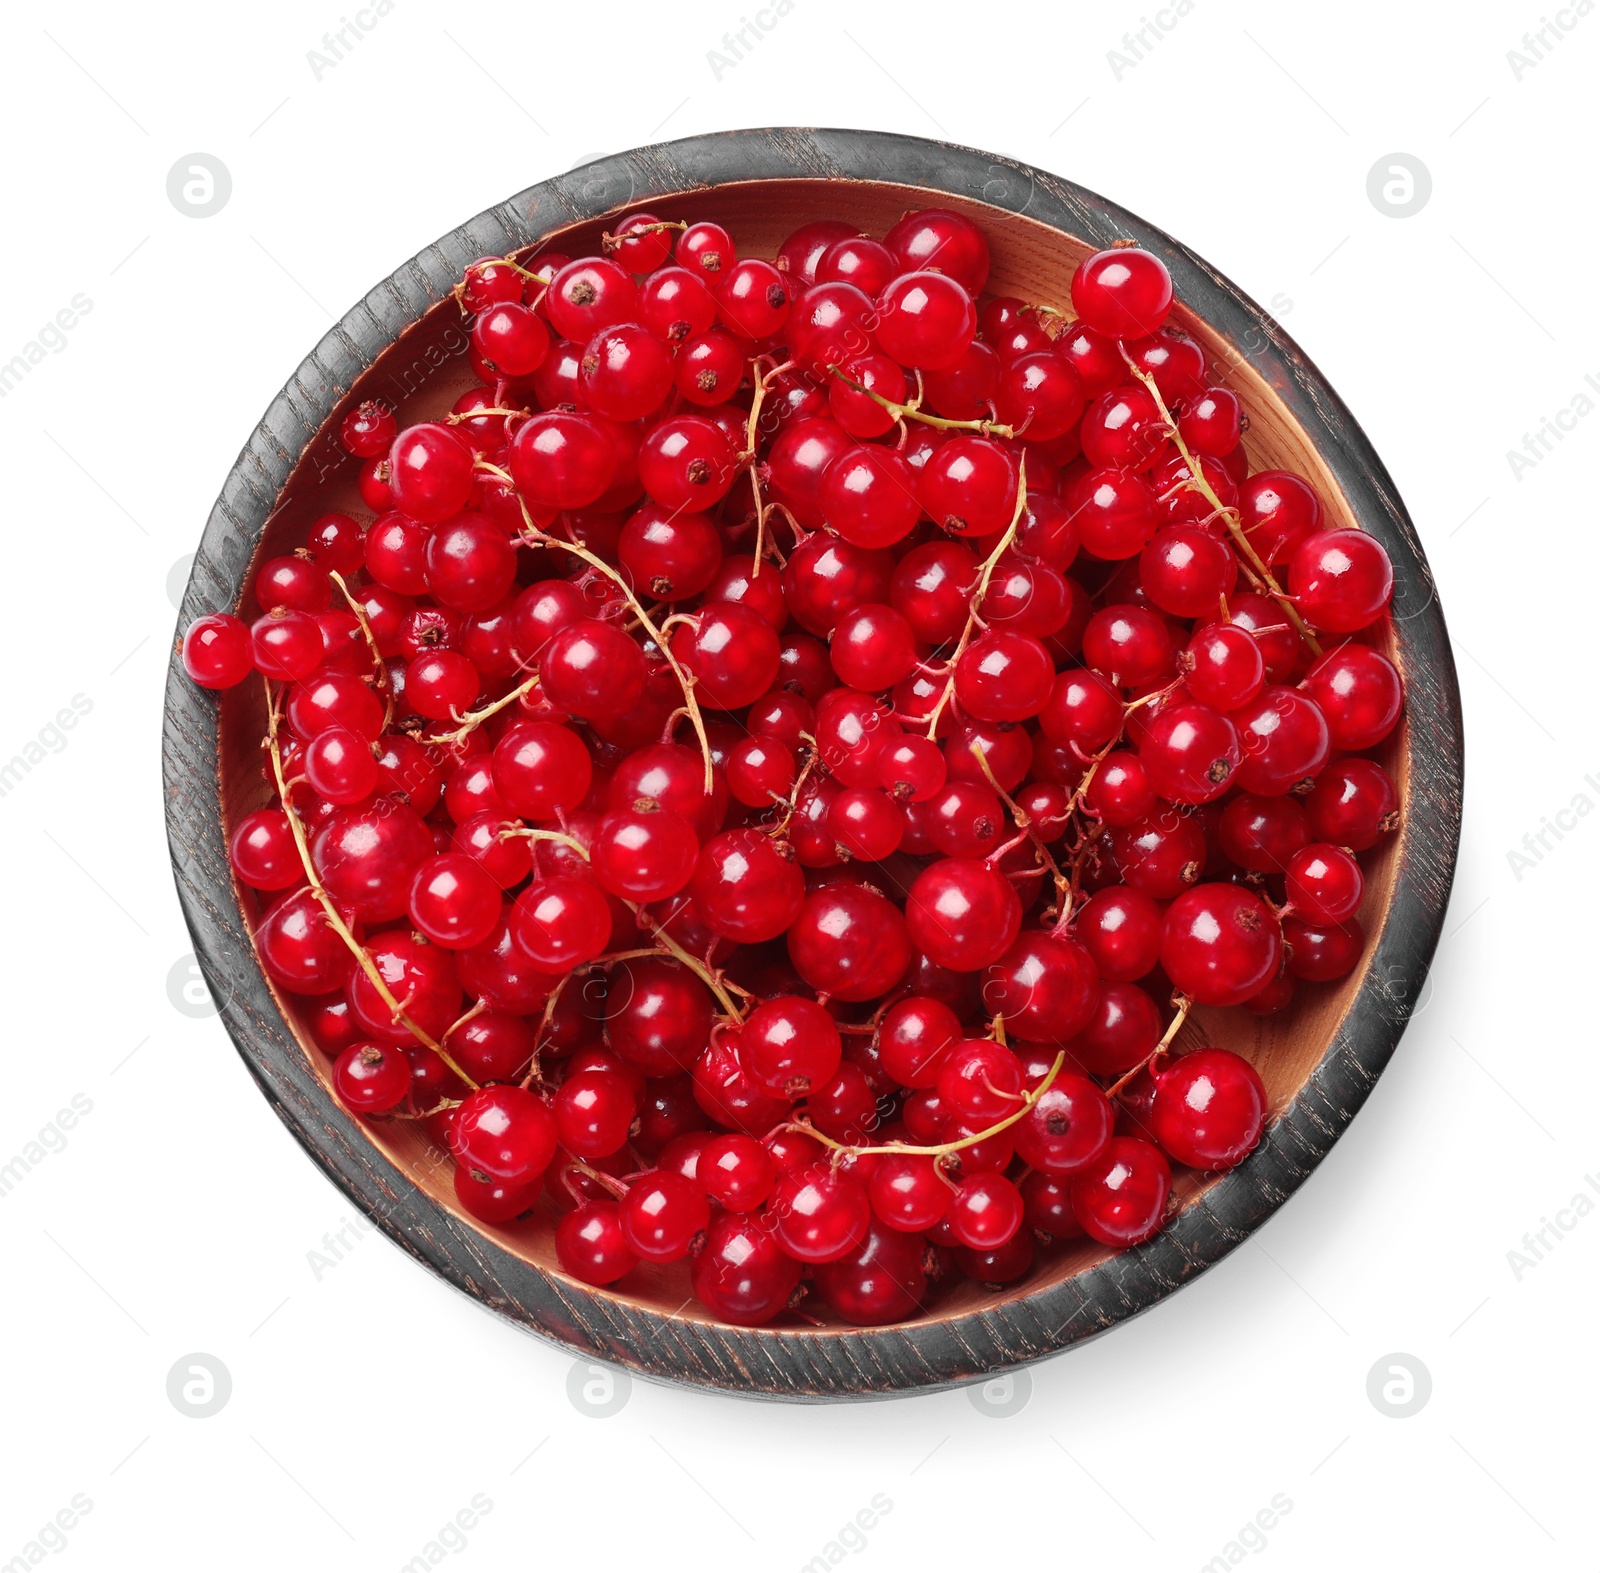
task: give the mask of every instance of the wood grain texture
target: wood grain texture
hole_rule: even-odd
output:
[[[372,291],[317,345],[270,407],[232,468],[204,531],[179,620],[243,605],[253,561],[298,539],[311,514],[354,497],[353,471],[332,433],[357,396],[384,395],[413,420],[441,412],[469,381],[458,312],[445,299],[467,261],[555,238],[553,250],[592,246],[607,216],[645,202],[662,217],[688,212],[726,222],[741,245],[767,249],[805,218],[845,217],[879,233],[908,206],[935,201],[963,208],[983,223],[995,252],[995,289],[1063,303],[1072,268],[1085,251],[1127,236],[1155,250],[1172,268],[1183,321],[1250,407],[1252,463],[1298,467],[1316,481],[1335,524],[1357,524],[1381,539],[1396,564],[1396,602],[1389,649],[1407,681],[1409,718],[1383,755],[1401,787],[1405,823],[1369,869],[1369,956],[1353,978],[1308,995],[1285,1020],[1198,1012],[1194,1031],[1249,1052],[1267,1080],[1274,1116],[1261,1146],[1238,1170],[1217,1179],[1181,1177],[1182,1212],[1155,1240],[1117,1256],[1083,1245],[1058,1252],[1025,1283],[996,1292],[965,1284],[917,1321],[886,1330],[793,1324],[749,1331],[717,1325],[684,1296],[682,1269],[640,1271],[621,1294],[590,1290],[555,1270],[547,1222],[498,1230],[469,1223],[450,1202],[448,1166],[414,1127],[381,1129],[348,1118],[327,1092],[326,1063],[297,1037],[293,1008],[273,995],[254,959],[247,914],[225,858],[226,825],[265,799],[259,760],[260,706],[252,684],[218,699],[191,686],[175,659],[169,672],[163,744],[168,830],[177,885],[198,958],[239,1052],[275,1110],[336,1185],[418,1260],[488,1307],[562,1345],[662,1380],[787,1399],[859,1397],[946,1386],[1019,1365],[1093,1336],[1146,1309],[1226,1255],[1295,1191],[1351,1122],[1390,1057],[1426,979],[1453,878],[1461,808],[1463,744],[1454,666],[1430,571],[1393,483],[1348,411],[1279,325],[1204,261],[1134,216],[1056,176],[973,150],[878,133],[783,129],[734,132],[632,151],[532,187],[445,236]]]

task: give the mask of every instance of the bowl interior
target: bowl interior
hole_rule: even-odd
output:
[[[817,218],[842,218],[879,237],[908,209],[935,204],[964,211],[986,230],[994,257],[988,292],[1066,308],[1073,269],[1092,246],[1043,223],[979,202],[885,182],[779,179],[729,184],[678,197],[651,198],[650,209],[663,218],[713,219],[728,228],[741,254],[768,255],[800,224]],[[471,371],[460,310],[448,299],[430,310],[362,375],[303,456],[281,496],[257,552],[257,560],[301,544],[311,519],[331,508],[369,519],[356,487],[356,468],[335,436],[344,412],[362,398],[379,397],[396,407],[401,425],[439,417],[476,378]],[[1319,1065],[1367,970],[1365,960],[1351,976],[1334,985],[1302,985],[1290,1010],[1264,1020],[1240,1011],[1195,1010],[1182,1032],[1179,1045],[1206,1043],[1233,1049],[1253,1062],[1263,1079],[1276,1117]],[[1257,346],[1230,343],[1179,303],[1173,316],[1206,349],[1214,379],[1238,391],[1250,416],[1244,443],[1253,468],[1283,467],[1305,475],[1318,490],[1330,528],[1361,526],[1311,440],[1251,361]],[[450,1161],[415,1122],[357,1123],[366,1139],[438,1204],[505,1249],[558,1280],[564,1279],[554,1257],[552,1204],[544,1200],[534,1216],[502,1228],[471,1220],[454,1202]],[[263,705],[255,684],[224,695],[220,768],[224,833],[270,796],[262,770]],[[939,1291],[921,1321],[991,1309],[1077,1274],[1113,1253],[1091,1243],[1081,1242],[1044,1250],[1029,1278],[996,1291],[966,1280]],[[628,1276],[615,1298],[685,1320],[712,1321],[689,1294],[687,1266],[644,1266]],[[1367,884],[1360,920],[1368,937],[1367,955],[1393,901],[1400,836],[1365,857]],[[598,251],[604,220],[551,230],[539,249],[579,256]],[[304,1032],[294,996],[273,992],[330,1100],[329,1062]],[[1403,806],[1410,797],[1403,724],[1374,755],[1394,774]],[[1185,1206],[1215,1181],[1178,1168],[1174,1193]],[[1377,641],[1408,679],[1403,657],[1385,628]],[[830,1315],[820,1302],[807,1302],[808,1328]],[[247,917],[260,910],[254,893],[240,889]]]

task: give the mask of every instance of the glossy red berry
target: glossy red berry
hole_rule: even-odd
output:
[[[1016,1186],[1001,1174],[979,1173],[963,1179],[955,1186],[944,1222],[955,1242],[979,1251],[993,1251],[1006,1244],[1017,1232],[1023,1221],[1023,1202]]]
[[[1146,480],[1129,470],[1108,467],[1095,469],[1074,481],[1068,493],[1069,517],[1086,554],[1105,561],[1121,561],[1139,554],[1158,527],[1154,496]]]
[[[1034,1042],[1062,1041],[1082,1030],[1092,1016],[1100,987],[1091,953],[1071,937],[1040,930],[1025,931],[987,971],[981,987],[984,1012],[1000,1015],[1008,1032]]]
[[[1332,748],[1352,752],[1372,748],[1389,735],[1399,720],[1403,704],[1402,683],[1392,661],[1367,645],[1349,643],[1327,652],[1310,669],[1302,687],[1315,702],[1327,721]]]
[[[1358,921],[1352,918],[1341,924],[1311,924],[1291,914],[1284,921],[1284,945],[1287,955],[1286,968],[1293,977],[1308,982],[1332,982],[1347,976],[1360,961],[1364,946],[1364,934]]]
[[[735,1132],[713,1137],[701,1150],[697,1164],[696,1180],[708,1196],[729,1212],[748,1213],[762,1206],[771,1194],[776,1178],[776,1166],[766,1147],[751,1137]]]
[[[1171,803],[1191,805],[1211,802],[1226,793],[1244,757],[1238,731],[1228,716],[1203,704],[1181,703],[1161,710],[1149,723],[1139,744],[1139,757],[1154,791]]]
[[[699,416],[683,415],[660,421],[650,429],[639,449],[639,478],[646,492],[657,503],[671,510],[706,511],[722,499],[731,487],[737,473],[734,445],[718,424]]]
[[[922,509],[943,529],[953,535],[986,536],[1008,526],[1015,511],[1018,474],[1010,457],[998,443],[981,436],[958,435],[939,445],[923,467],[917,487]]]
[[[510,924],[513,941],[539,967],[552,972],[566,972],[598,957],[609,945],[612,929],[612,912],[600,888],[589,881],[564,874],[535,880],[518,897],[511,911]]]
[[[1137,247],[1118,247],[1094,253],[1077,266],[1071,285],[1072,302],[1079,318],[1094,330],[1113,338],[1139,338],[1158,332],[1172,307],[1173,291],[1170,274],[1159,258]]]
[[[1238,885],[1211,883],[1197,886],[1178,896],[1164,914],[1161,962],[1174,986],[1201,1005],[1237,1005],[1252,995],[1276,972],[1283,948],[1277,917],[1261,898]]]
[[[1399,801],[1395,785],[1381,765],[1361,758],[1336,761],[1321,773],[1303,803],[1311,831],[1317,839],[1360,852],[1370,849],[1398,825]]]
[[[1319,774],[1328,760],[1331,742],[1327,721],[1315,701],[1303,694],[1279,685],[1270,685],[1254,700],[1231,715],[1240,737],[1245,756],[1234,777],[1244,791],[1265,795],[1278,795]]]
[[[1074,1178],[1070,1193],[1073,1210],[1084,1231],[1102,1244],[1124,1247],[1140,1243],[1155,1234],[1164,1222],[1171,1189],[1170,1165],[1154,1144],[1135,1137],[1114,1136],[1101,1154]]]
[[[970,295],[960,283],[940,271],[905,272],[891,282],[878,297],[876,339],[883,350],[902,365],[937,370],[961,360],[977,329],[977,312]]]
[[[473,347],[484,364],[508,378],[529,377],[543,362],[550,348],[550,335],[541,316],[517,301],[494,303],[474,320],[471,334]]]
[[[955,697],[963,712],[979,721],[1020,722],[1039,714],[1051,697],[1055,680],[1054,667],[1048,652],[1038,638],[1006,629],[992,629],[971,641],[955,666]]]
[[[624,1239],[635,1254],[646,1261],[665,1262],[679,1261],[703,1241],[711,1219],[706,1196],[694,1181],[676,1173],[656,1172],[633,1183],[619,1209],[619,1222]]]
[[[627,713],[643,694],[648,671],[640,646],[617,625],[594,618],[583,618],[564,627],[549,640],[540,656],[539,669],[541,687],[555,708],[591,721]]]
[[[585,507],[603,495],[612,480],[616,465],[616,447],[602,426],[593,418],[561,409],[539,413],[519,425],[508,455],[507,466],[519,493],[530,505],[552,511]]]
[[[1285,889],[1290,908],[1299,919],[1317,926],[1337,925],[1354,916],[1360,904],[1364,889],[1364,879],[1359,865],[1352,855],[1340,848],[1324,843],[1312,843],[1302,847],[1291,856],[1285,868]]]
[[[182,646],[182,660],[188,676],[201,687],[220,689],[233,687],[249,675],[253,666],[251,631],[239,619],[228,614],[210,614],[195,620],[185,633]]]
[[[1161,913],[1152,897],[1126,886],[1109,886],[1091,895],[1077,914],[1075,935],[1090,954],[1102,978],[1109,982],[1132,982],[1147,975],[1160,960]]]
[[[578,735],[569,728],[549,722],[520,721],[508,728],[494,750],[492,769],[494,787],[503,803],[518,815],[538,821],[554,820],[559,813],[576,808],[589,790],[593,769],[590,755]]]
[[[605,1286],[617,1282],[637,1265],[638,1257],[628,1244],[622,1228],[618,1205],[612,1200],[595,1200],[586,1202],[560,1219],[555,1231],[557,1258],[562,1270],[582,1282],[597,1286]]]
[[[1202,455],[1221,456],[1230,453],[1238,446],[1244,422],[1242,401],[1231,389],[1207,386],[1185,400],[1178,418],[1178,434],[1192,451]]]
[[[1151,1126],[1162,1148],[1176,1161],[1201,1170],[1226,1170],[1239,1164],[1259,1142],[1267,1111],[1266,1093],[1259,1074],[1246,1060],[1227,1050],[1203,1048],[1185,1054],[1158,1074]]]
[[[600,257],[583,257],[567,263],[556,272],[542,300],[553,326],[564,338],[585,344],[600,330],[632,318],[638,303],[638,290],[628,271],[616,262]]]
[[[911,941],[907,934],[910,906],[905,917],[886,897],[865,885],[835,884],[816,890],[806,898],[787,933],[788,954],[804,981],[819,992],[847,1001],[868,1000],[883,994],[899,980],[911,958]]]
[[[774,1236],[785,1252],[799,1262],[818,1263],[838,1259],[859,1245],[870,1225],[871,1213],[866,1190],[861,1181],[824,1163],[779,1176],[769,1211]]]
[[[600,1158],[620,1151],[638,1114],[634,1094],[625,1077],[608,1070],[588,1069],[567,1076],[551,1101],[559,1144],[567,1152],[579,1158]],[[645,1255],[631,1238],[629,1242],[638,1254]]]
[[[470,446],[448,426],[430,423],[411,427],[398,433],[389,451],[389,482],[395,507],[421,524],[438,524],[463,508],[471,495],[474,458]]]
[[[510,1181],[525,1180],[543,1172],[554,1155],[557,1141],[556,1121],[548,1106],[529,1090],[515,1086],[488,1086],[469,1093],[462,1103],[452,1127],[452,1147],[459,1163],[490,1176]]]
[[[1256,553],[1270,567],[1289,561],[1303,541],[1321,529],[1322,511],[1317,496],[1307,481],[1290,471],[1261,470],[1240,483],[1238,503],[1242,528]]]
[[[1387,553],[1377,539],[1358,530],[1323,531],[1305,538],[1295,551],[1289,567],[1288,589],[1305,618],[1315,626],[1332,633],[1352,633],[1373,623],[1389,605],[1393,586],[1393,570]]]
[[[766,617],[742,603],[718,603],[702,608],[692,624],[674,630],[671,639],[674,656],[697,678],[703,699],[720,708],[731,710],[749,705],[770,689],[780,673],[779,637]]]
[[[1016,939],[1022,916],[1020,900],[1008,879],[986,864],[970,860],[947,858],[929,865],[914,881],[906,901],[905,922],[913,942],[933,961],[954,971],[975,971],[998,961]]]
[[[683,889],[695,871],[699,846],[692,826],[682,816],[669,809],[654,808],[646,811],[628,810],[607,813],[596,827],[589,855],[595,879],[612,894],[637,903],[659,901]]]
[[[804,1097],[814,1088],[821,1088],[835,1076],[841,1062],[842,1043],[836,1024],[821,1004],[799,997],[790,996],[762,1001],[747,1017],[740,1038],[741,1056],[752,1078],[767,1092],[793,1100]]]
[[[947,210],[934,208],[908,213],[885,235],[884,246],[898,258],[903,269],[935,270],[957,282],[975,298],[988,278],[990,259],[988,243],[981,229],[966,216]]]
[[[397,433],[397,426],[393,414],[377,401],[367,400],[359,404],[345,416],[340,428],[341,441],[348,452],[358,458],[369,459],[386,454]]]
[[[1221,711],[1234,711],[1258,696],[1265,678],[1265,664],[1258,641],[1244,628],[1234,623],[1208,623],[1196,631],[1178,660],[1190,693],[1199,701]]]
[[[708,1228],[706,1243],[693,1260],[692,1283],[696,1296],[716,1318],[737,1326],[758,1326],[767,1323],[785,1309],[798,1286],[801,1270],[799,1262],[785,1250],[763,1216],[728,1212],[715,1217]]]
[[[690,890],[708,925],[718,934],[741,944],[760,944],[784,934],[797,918],[806,897],[803,870],[770,837],[752,830],[731,830],[715,836],[702,847]]]
[[[878,692],[892,687],[910,673],[917,660],[917,644],[909,622],[892,605],[866,602],[849,609],[835,626],[830,641],[830,660],[841,681],[852,687],[870,692]]]
[[[1283,873],[1293,855],[1311,839],[1307,817],[1298,799],[1287,796],[1259,796],[1240,792],[1227,803],[1217,826],[1217,841],[1224,854],[1243,868],[1262,873]]]
[[[333,1068],[334,1091],[351,1112],[365,1114],[383,1113],[398,1106],[410,1091],[411,1071],[403,1051],[396,1047],[366,1043],[351,1045],[340,1054]]]
[[[1143,385],[1131,382],[1104,393],[1087,406],[1079,429],[1083,453],[1089,464],[1100,470],[1146,470],[1160,455],[1166,443],[1166,428],[1154,399]]]

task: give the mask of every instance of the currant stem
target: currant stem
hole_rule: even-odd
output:
[[[714,787],[713,758],[703,716],[693,691],[693,680],[673,655],[666,640],[635,595],[625,579],[617,570],[579,543],[548,534],[536,525],[519,494],[518,499],[526,529],[525,539],[535,544],[554,547],[576,556],[604,574],[618,586],[626,603],[655,643],[680,684],[690,719],[698,740],[704,761],[705,792],[709,794]],[[500,478],[514,487],[513,479],[505,470],[480,460],[477,467]]]
[[[385,702],[384,730],[387,730],[393,719],[394,706],[392,689],[388,679],[388,672],[381,655],[364,606],[351,591],[342,575],[337,570],[329,570],[329,577],[344,597],[359,626],[373,665],[376,685]]]
[[[975,739],[968,747],[985,778],[1010,812],[1014,823],[1033,845],[1052,875],[1058,895],[1062,893],[1068,882],[1052,854],[1034,827],[1032,818],[1001,786],[994,774],[982,745]],[[1003,1034],[1003,1028],[998,1026],[1000,1018],[996,1017],[997,1030]],[[1005,1042],[1003,1035],[998,1040]]]
[[[888,412],[898,421],[910,419],[944,430],[974,432],[986,435],[1010,438],[1015,436],[1014,427],[989,420],[956,420],[929,415],[920,411],[920,392],[917,399],[901,403],[890,400],[847,376],[838,365],[829,365],[829,372],[853,390],[866,396]]]
[[[514,689],[477,711],[467,713],[458,717],[462,724],[452,731],[422,739],[425,744],[444,745],[459,744],[468,734],[485,721],[516,702],[538,685],[539,677],[537,672]]]
[[[827,1136],[806,1121],[787,1122],[777,1128],[807,1134],[831,1150],[855,1156],[881,1154],[924,1155],[938,1157],[974,1146],[1005,1130],[1026,1116],[1053,1084],[1067,1059],[1064,1049],[1056,1057],[1048,1073],[1032,1091],[1021,1096],[1018,1109],[987,1129],[952,1142],[931,1146],[893,1144],[878,1146],[853,1146]]]
[[[1146,1058],[1112,1085],[1107,1092],[1108,1098],[1114,1098],[1126,1085],[1158,1060],[1167,1050],[1186,1020],[1194,1002],[1189,997],[1176,992],[1171,999],[1176,1013],[1160,1041]]]
[[[816,741],[812,734],[800,732],[801,740],[807,744],[807,753],[785,803],[785,812],[781,820],[766,833],[775,840],[783,839],[796,813],[800,793],[808,777],[818,761]]]
[[[445,424],[455,426],[474,419],[494,417],[504,417],[531,418],[532,411],[521,408],[505,408],[497,406],[478,408],[458,413],[448,413],[443,418]]]
[[[498,833],[498,839],[503,841],[518,838],[525,838],[534,841],[550,841],[564,844],[574,851],[586,862],[590,861],[588,850],[572,836],[564,833],[507,823]]]
[[[926,735],[931,740],[936,740],[938,724],[954,693],[956,667],[972,638],[974,630],[982,623],[978,610],[986,594],[989,583],[1001,557],[1014,541],[1027,505],[1026,456],[1019,460],[1017,504],[1011,521],[998,543],[983,564],[976,584],[970,596],[968,618],[957,646],[947,664],[948,674],[944,688],[930,717]]]
[[[469,1087],[476,1089],[479,1084],[464,1072],[445,1048],[408,1015],[396,999],[372,958],[347,925],[323,885],[312,858],[304,827],[285,782],[278,736],[281,714],[269,679],[264,678],[268,704],[268,750],[281,804],[289,824],[309,887],[321,906],[331,926],[356,959],[396,1021],[405,1026],[418,1041],[438,1054],[448,1068]]]
[[[698,976],[712,992],[728,1017],[736,1024],[743,1024],[744,1013],[735,1002],[717,973],[681,946],[662,927],[651,924],[647,930],[660,947]],[[640,904],[624,901],[638,919],[641,915]]]
[[[762,407],[769,388],[770,379],[794,364],[790,361],[769,368],[756,379],[749,416],[747,421],[745,451],[740,457],[748,466],[756,515],[756,533],[751,578],[758,577],[763,561],[766,541],[766,518],[769,505],[764,501],[758,467],[756,463],[758,426]]]
[[[688,230],[688,224],[684,221],[657,221],[652,223],[637,226],[624,235],[603,233],[601,239],[603,251],[608,254],[618,249],[624,242],[646,234]]]
[[[1322,655],[1322,647],[1249,540],[1237,510],[1225,506],[1205,476],[1200,462],[1181,435],[1177,423],[1163,397],[1152,374],[1141,368],[1119,341],[1122,355],[1132,373],[1147,389],[1169,431],[1171,439],[1188,468],[1190,476],[1189,487],[1199,492],[1211,506],[1216,516],[1224,520],[1236,546],[1266,590],[1282,607],[1301,638],[1315,655]]]

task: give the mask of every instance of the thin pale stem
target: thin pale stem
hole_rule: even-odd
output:
[[[1001,558],[1014,542],[1027,506],[1026,456],[1019,460],[1017,502],[1012,519],[1000,540],[983,564],[976,584],[970,597],[968,618],[955,651],[948,661],[946,682],[930,718],[926,734],[930,740],[936,740],[939,722],[954,693],[956,666],[982,621],[978,610],[986,594],[990,581]]]
[[[650,924],[649,931],[661,950],[664,950],[698,976],[714,994],[726,1015],[735,1023],[743,1024],[744,1013],[729,993],[720,975],[683,947],[662,927]],[[639,905],[625,901],[637,918],[642,915]],[[659,954],[659,951],[645,954]]]
[[[904,402],[896,402],[868,388],[846,375],[838,365],[831,365],[829,372],[850,388],[868,397],[893,416],[897,421],[914,420],[942,430],[972,432],[1008,438],[1015,437],[1015,428],[995,421],[974,419],[964,420],[949,419],[926,414],[919,408],[920,398]]]
[[[1215,516],[1223,519],[1236,546],[1269,595],[1281,605],[1297,632],[1314,654],[1321,655],[1322,647],[1254,547],[1243,528],[1238,510],[1224,504],[1205,476],[1200,461],[1180,434],[1177,422],[1162,395],[1152,374],[1140,367],[1123,345],[1123,357],[1133,374],[1147,389],[1169,431],[1171,439],[1189,470],[1189,487],[1199,492],[1212,508]]]
[[[534,674],[516,687],[489,704],[475,711],[458,716],[461,725],[451,731],[431,736],[421,740],[426,744],[445,745],[458,744],[474,729],[493,716],[516,702],[538,685],[539,679],[538,674]]]
[[[309,887],[321,906],[331,926],[355,958],[396,1021],[406,1027],[418,1041],[438,1054],[449,1069],[469,1087],[476,1088],[479,1084],[464,1072],[445,1048],[409,1016],[395,997],[369,953],[357,939],[328,895],[314,864],[303,824],[290,796],[283,773],[278,735],[281,717],[269,680],[264,679],[268,704],[268,749],[275,781],[283,809],[289,824]]]
[[[1025,1117],[1054,1083],[1065,1062],[1066,1054],[1063,1050],[1057,1056],[1047,1074],[1035,1088],[1021,1097],[1017,1109],[989,1128],[954,1141],[932,1146],[892,1144],[877,1146],[853,1146],[827,1136],[806,1121],[788,1122],[779,1128],[800,1132],[812,1137],[831,1150],[855,1156],[875,1154],[907,1154],[939,1157],[974,1146],[1002,1132]]]
[[[389,682],[387,668],[380,653],[365,607],[349,588],[343,576],[337,570],[330,570],[329,576],[344,598],[359,626],[373,666],[375,683],[385,702],[384,730],[392,723],[394,707],[392,689]]]
[[[995,776],[984,749],[979,741],[973,740],[968,747],[985,778],[1012,815],[1014,824],[1032,844],[1051,873],[1059,898],[1067,888],[1069,883],[1046,844],[1037,832],[1032,818],[1000,784]],[[997,1025],[1001,1018],[995,1017]],[[1005,1042],[1002,1035],[998,1041]]]
[[[585,862],[589,861],[589,852],[580,842],[566,833],[508,823],[497,835],[500,840],[523,838],[535,841],[549,841],[565,845],[578,854]]]
[[[680,684],[690,719],[699,743],[704,762],[705,791],[709,794],[714,786],[713,758],[703,716],[693,691],[693,678],[683,668],[671,651],[665,638],[637,598],[623,576],[611,565],[579,543],[548,534],[537,526],[519,496],[519,502],[525,525],[524,539],[539,545],[554,547],[580,558],[615,583],[633,614],[654,642]],[[512,477],[500,467],[480,461],[478,467],[501,478],[514,487]]]
[[[745,452],[741,457],[748,467],[756,516],[756,537],[753,554],[752,579],[758,576],[764,559],[766,543],[766,519],[769,506],[763,496],[757,461],[757,447],[759,420],[772,377],[792,366],[794,362],[790,361],[770,368],[756,379],[750,412],[747,420]]]
[[[1144,1070],[1154,1064],[1168,1049],[1187,1019],[1193,1003],[1189,997],[1180,993],[1174,993],[1172,1000],[1175,1013],[1162,1038],[1148,1056],[1108,1088],[1107,1097],[1114,1097]]]

